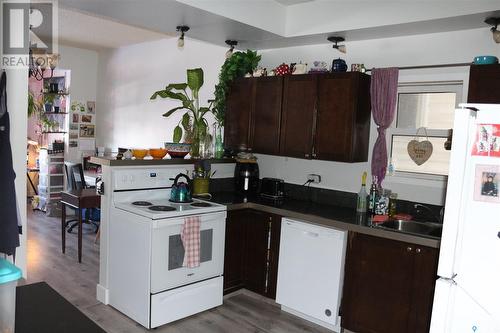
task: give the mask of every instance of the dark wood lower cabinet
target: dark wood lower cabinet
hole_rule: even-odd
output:
[[[349,238],[341,313],[342,317],[342,327],[358,333],[421,333],[428,332],[432,310],[432,304],[437,271],[438,253],[436,249],[360,234],[350,233]]]
[[[226,224],[225,258],[224,269],[224,294],[243,288],[247,289],[267,297],[274,299],[276,294],[279,244],[281,225],[281,216],[253,210],[228,211],[228,218]]]
[[[229,293],[239,289],[243,288],[242,268],[243,252],[243,243],[245,231],[245,223],[244,218],[245,214],[245,210],[239,210],[235,211],[229,211],[226,223],[224,265],[224,294]]]

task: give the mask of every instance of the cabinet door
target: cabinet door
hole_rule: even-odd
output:
[[[318,77],[318,102],[316,128],[313,157],[317,159],[350,162],[367,161],[369,136],[370,120],[369,85],[369,76],[354,72],[323,75]]]
[[[246,290],[247,289],[265,296],[266,290],[267,260],[268,250],[269,222],[269,214],[252,210],[247,210],[245,218],[245,240],[243,264],[243,279]]]
[[[252,120],[250,146],[253,152],[267,154],[275,155],[279,154],[280,131],[281,123],[282,94],[283,90],[283,77],[263,77],[255,79],[255,93],[254,106],[252,116]]]
[[[249,145],[249,135],[252,107],[253,109],[254,83],[254,79],[248,78],[242,78],[234,81],[231,87],[228,95],[226,101],[225,126],[224,129],[224,143],[226,148],[237,150],[246,149]]]
[[[301,158],[311,158],[313,131],[317,94],[317,79],[315,75],[290,75],[285,77],[284,86],[282,120],[280,150],[280,155]]]
[[[471,65],[470,70],[469,82],[468,99],[468,103],[485,103],[496,104],[500,103],[500,65]]]
[[[413,284],[413,288],[414,292],[413,296],[410,326],[413,328],[411,332],[418,333],[424,333],[429,332],[431,319],[433,302],[435,285],[437,278],[438,255],[439,253],[437,249],[420,246],[415,246],[415,262]]]
[[[243,257],[245,234],[245,211],[240,210],[238,211],[228,211],[228,215],[226,224],[225,245],[224,270],[224,294],[232,292],[243,287],[243,278],[242,274],[243,264]]]
[[[409,325],[411,310],[413,288],[412,284],[414,271],[414,264],[413,245],[376,237],[359,234],[350,234],[349,238],[342,306],[342,327],[358,333],[392,333],[411,332]]]
[[[269,252],[269,257],[267,289],[266,296],[270,298],[275,299],[276,297],[277,283],[278,274],[279,252],[280,247],[281,227],[281,223],[282,217],[277,215],[270,215],[271,227],[271,234]]]

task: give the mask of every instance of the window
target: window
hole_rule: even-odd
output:
[[[448,172],[450,151],[444,149],[444,145],[450,133],[450,129],[453,128],[454,112],[458,104],[462,102],[462,81],[454,81],[450,82],[435,82],[403,83],[399,85],[398,90],[397,112],[393,124],[388,131],[390,154],[392,163],[396,174],[421,174],[447,176]],[[419,127],[425,127],[430,141],[433,146],[433,152],[428,161],[419,166],[409,157],[407,150],[408,143],[415,138]],[[425,131],[419,130],[418,137],[420,141],[425,139]]]

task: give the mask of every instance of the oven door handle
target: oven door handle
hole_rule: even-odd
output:
[[[185,217],[176,217],[172,218],[157,220],[153,220],[153,229],[170,228],[173,226],[180,226],[184,224]],[[223,212],[209,213],[197,215],[201,218],[202,224],[208,223],[216,221],[225,221],[227,215],[226,211],[221,211]],[[190,215],[191,218],[194,215]]]

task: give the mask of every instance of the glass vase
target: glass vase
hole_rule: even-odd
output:
[[[223,158],[224,154],[224,148],[222,136],[222,125],[215,124],[215,142],[214,153],[214,157],[218,159]]]
[[[200,144],[202,141],[202,134],[200,129],[199,129],[197,125],[194,129],[193,134],[191,145],[191,149],[190,153],[191,157],[192,158],[196,159],[201,158],[200,153]]]

